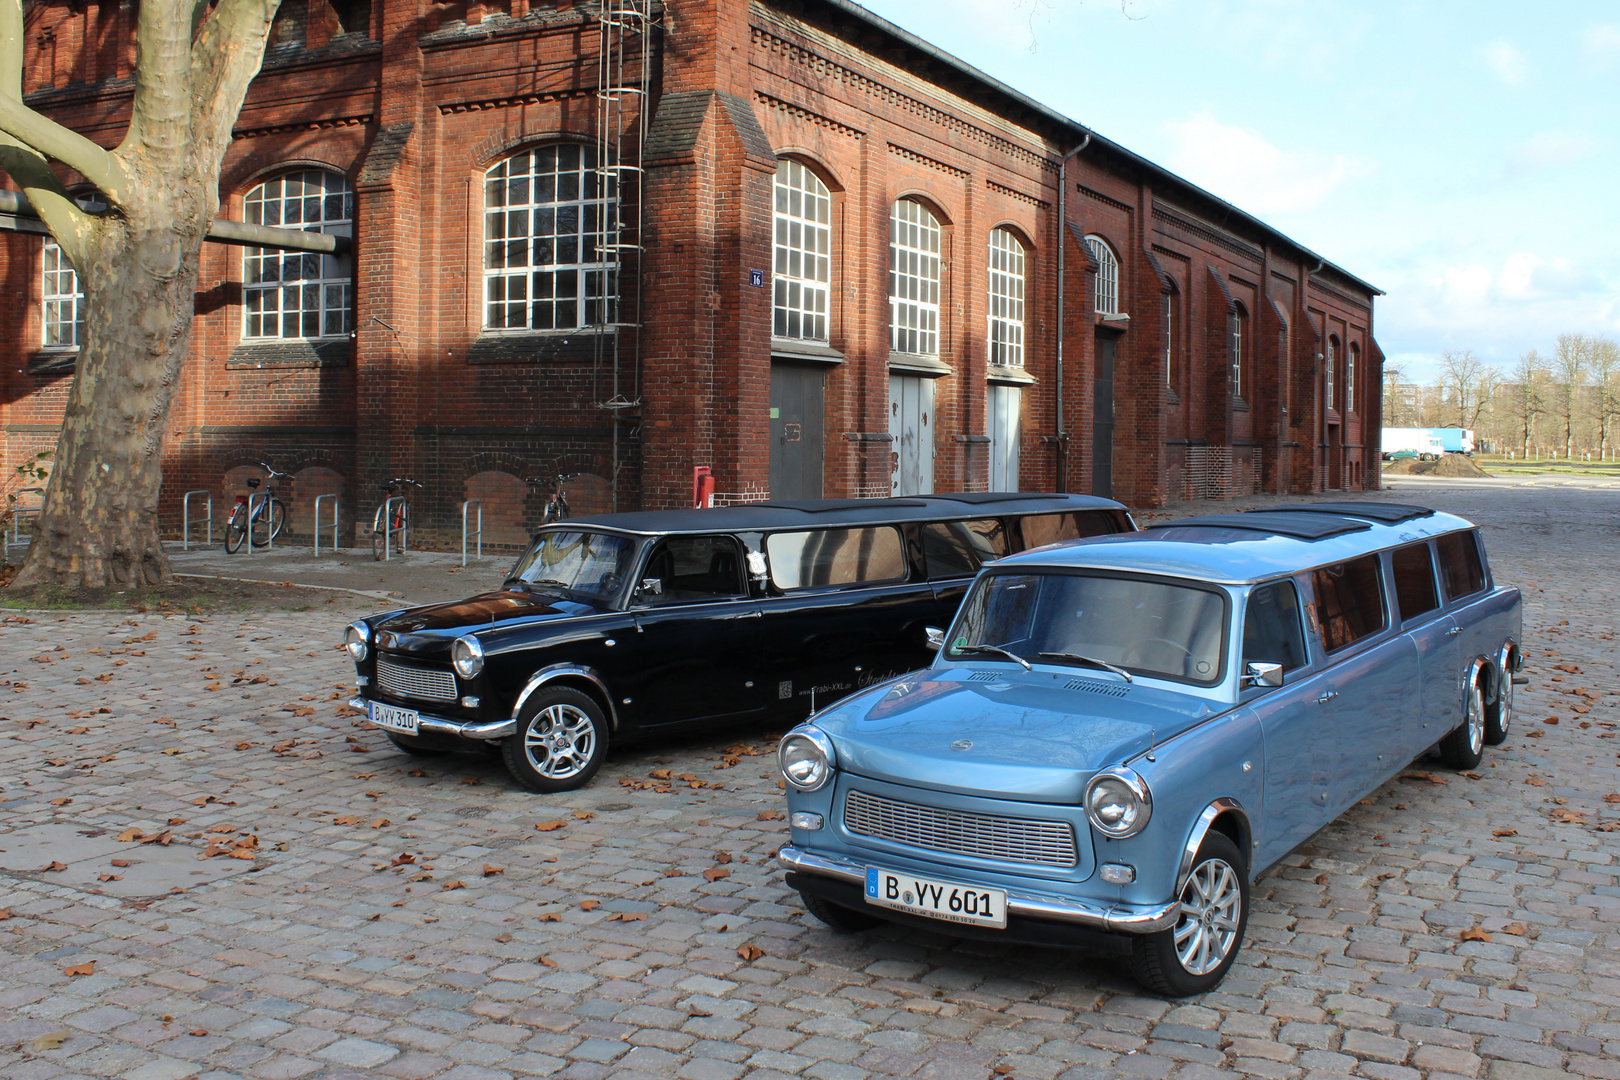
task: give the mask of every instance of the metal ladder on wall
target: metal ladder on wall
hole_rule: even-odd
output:
[[[612,414],[611,510],[618,511],[622,438],[636,433],[641,403],[642,265],[644,146],[649,117],[649,97],[655,0],[601,0],[597,13],[600,29],[596,122],[595,171],[607,197],[598,220],[598,250],[611,268],[605,294],[614,300],[607,322],[611,335],[598,335],[593,364],[593,395],[596,407]],[[627,242],[622,202],[627,180],[634,188],[634,220]],[[624,271],[628,260],[633,268],[634,287],[625,288]],[[612,364],[609,379],[601,377],[604,359]],[[631,365],[628,381],[622,373],[626,358]],[[630,154],[626,154],[626,143],[633,140]]]

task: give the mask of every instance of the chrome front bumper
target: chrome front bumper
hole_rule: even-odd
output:
[[[435,716],[418,710],[418,734],[456,736],[467,739],[484,741],[500,739],[513,735],[517,729],[515,719],[478,722],[473,722]],[[366,712],[369,723],[370,714],[369,700],[362,697],[356,697],[349,700],[349,707]],[[373,724],[383,731],[392,730]]]
[[[1007,896],[1008,914],[1032,919],[1071,923],[1113,932],[1144,934],[1172,928],[1177,922],[1181,911],[1179,901],[1147,906],[1124,905],[1009,890]],[[778,863],[785,870],[828,878],[865,888],[866,865],[851,860],[814,854],[785,844],[778,853]]]

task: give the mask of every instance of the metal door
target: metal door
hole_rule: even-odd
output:
[[[913,376],[890,375],[890,431],[894,461],[891,494],[899,496],[932,493],[934,476],[934,445],[933,426],[934,380]]]
[[[1114,374],[1116,351],[1116,338],[1110,334],[1098,334],[1096,338],[1096,360],[1094,386],[1093,445],[1093,477],[1092,494],[1103,497],[1112,497],[1112,468],[1114,421]]]
[[[989,388],[987,406],[990,443],[989,490],[1015,492],[1019,490],[1021,414],[1021,387],[993,384]]]
[[[770,492],[773,499],[820,499],[823,495],[824,413],[824,373],[820,368],[774,362],[771,371],[771,429]]]

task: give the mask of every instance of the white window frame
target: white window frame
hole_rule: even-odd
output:
[[[1234,309],[1233,320],[1231,371],[1231,392],[1233,397],[1241,400],[1243,396],[1243,365],[1244,325],[1248,317],[1247,311],[1241,304],[1237,304]]]
[[[1329,410],[1335,410],[1335,386],[1337,339],[1330,335],[1327,340],[1325,354],[1325,408]]]
[[[354,327],[354,294],[352,257],[270,248],[247,247],[243,252],[243,341],[326,340],[348,337]],[[247,223],[353,237],[354,191],[346,178],[339,173],[318,169],[298,169],[267,178],[251,190],[244,201],[244,219]]]
[[[773,300],[773,337],[824,342],[829,340],[831,217],[831,193],[816,174],[796,159],[780,159],[774,183]]]
[[[618,199],[615,170],[597,171],[590,148],[580,143],[558,142],[523,150],[499,162],[486,172],[484,185],[483,330],[487,332],[565,331],[608,326],[614,322],[617,304],[617,257],[602,245],[616,242]]]
[[[891,349],[898,354],[939,355],[939,331],[942,229],[937,219],[919,200],[903,199],[895,202],[891,209],[889,293],[891,305]]]
[[[1094,308],[1097,314],[1117,314],[1119,310],[1119,261],[1111,246],[1101,237],[1093,234],[1085,236],[1085,243],[1098,265],[1094,293]]]
[[[1026,298],[1026,249],[1013,231],[1003,226],[991,230],[988,246],[988,358],[991,365],[1021,369],[1024,364],[1024,329]]]
[[[86,322],[85,294],[76,271],[55,240],[47,237],[43,246],[42,269],[42,348],[50,350],[73,351],[83,345]]]
[[[1175,314],[1179,292],[1173,289],[1164,294],[1163,314],[1165,337],[1165,346],[1164,357],[1166,372],[1166,386],[1174,389],[1174,369],[1173,365],[1176,322]]]
[[[1359,356],[1359,345],[1353,342],[1348,346],[1345,374],[1346,381],[1345,408],[1346,415],[1355,411],[1355,383],[1357,363]]]

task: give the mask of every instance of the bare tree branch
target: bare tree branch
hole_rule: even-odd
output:
[[[20,101],[22,97],[25,22],[22,0],[0,0],[0,95]]]
[[[0,166],[21,188],[70,261],[78,265],[83,265],[87,242],[94,229],[94,218],[80,208],[44,159],[37,152],[6,134],[0,132]]]
[[[210,156],[209,166],[216,169],[230,143],[230,134],[250,83],[261,66],[263,53],[280,0],[223,0],[205,19],[193,45],[189,79],[196,126],[193,134],[197,149]],[[251,64],[243,62],[245,57],[257,57]]]
[[[121,207],[127,205],[130,195],[128,178],[123,167],[113,154],[86,138],[29,109],[16,99],[0,93],[0,130],[45,159],[56,160],[77,171],[106,195],[111,204]],[[9,84],[10,72],[0,73]]]

